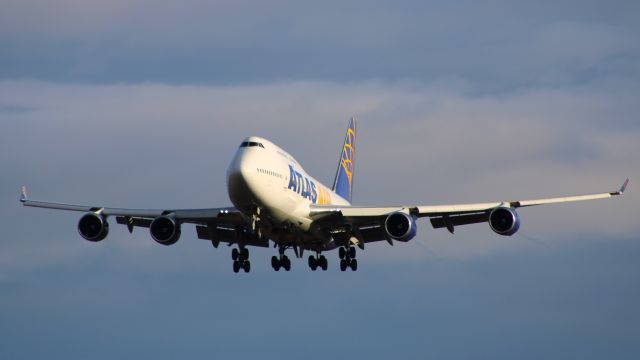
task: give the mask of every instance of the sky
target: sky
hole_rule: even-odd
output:
[[[640,203],[636,188],[640,178],[640,25],[637,20],[640,3],[629,1],[323,1],[81,1],[0,1],[0,163],[0,359],[177,357],[304,358],[511,359],[637,359],[640,354]],[[340,273],[337,252],[328,253],[329,271],[312,273],[304,260],[294,260],[291,273],[274,272],[268,263],[275,249],[253,249],[251,274],[233,274],[229,248],[197,240],[194,228],[184,227],[181,240],[170,248],[156,244],[142,228],[130,234],[113,222],[107,240],[90,244],[76,233],[80,214],[21,207],[18,201],[20,185],[27,185],[32,199],[121,207],[188,208],[229,206],[224,171],[241,140],[250,135],[264,136],[290,152],[317,180],[331,184],[349,117],[359,119],[354,201],[358,205],[417,205],[514,200],[615,190],[629,177],[628,194],[611,200],[520,209],[521,230],[513,237],[500,237],[483,224],[456,228],[454,236],[421,220],[417,237],[407,244],[371,244],[358,253],[359,271]]]

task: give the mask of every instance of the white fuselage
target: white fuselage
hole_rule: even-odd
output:
[[[235,155],[227,171],[227,181],[228,193],[231,201],[237,209],[249,217],[259,214],[261,222],[267,221],[270,227],[287,228],[294,228],[308,234],[312,223],[310,216],[310,208],[311,204],[324,205],[349,205],[349,202],[338,195],[306,173],[300,164],[289,154],[268,140],[258,137],[250,137],[245,139]],[[275,233],[271,232],[272,239]]]

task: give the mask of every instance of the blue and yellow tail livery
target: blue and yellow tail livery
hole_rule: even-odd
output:
[[[351,203],[352,201],[353,179],[355,159],[356,127],[356,122],[355,118],[351,118],[349,123],[342,150],[339,165],[336,174],[332,190],[337,194]]]

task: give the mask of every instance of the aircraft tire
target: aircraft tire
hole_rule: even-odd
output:
[[[320,258],[320,267],[321,267],[323,271],[327,271],[328,267],[328,263],[327,259],[323,254]]]
[[[340,262],[340,270],[344,272],[344,270],[345,272],[348,265],[346,260],[342,259]]]

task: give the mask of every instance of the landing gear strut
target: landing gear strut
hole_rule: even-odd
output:
[[[279,256],[273,256],[271,259],[271,263],[272,267],[275,271],[279,271],[281,267],[282,268],[287,271],[290,271],[291,267],[291,262],[289,258],[285,254],[285,248],[281,246],[279,249]]]
[[[315,270],[319,267],[324,271],[326,271],[328,267],[328,262],[325,256],[324,255],[320,255],[319,251],[316,256],[310,255],[308,259],[308,264],[312,271],[317,271]]]
[[[262,239],[262,230],[260,224],[260,209],[258,206],[255,210],[255,212],[252,216],[251,225],[251,229],[254,237],[257,241],[261,241]]]
[[[249,249],[242,247],[238,248],[234,248],[231,253],[233,261],[233,269],[234,273],[238,273],[242,268],[246,274],[247,273],[250,272],[251,266],[249,259]]]
[[[350,267],[352,271],[357,271],[358,263],[356,259],[355,260],[356,254],[356,248],[352,246],[347,247],[339,247],[340,266],[340,270],[344,272],[348,268]]]

